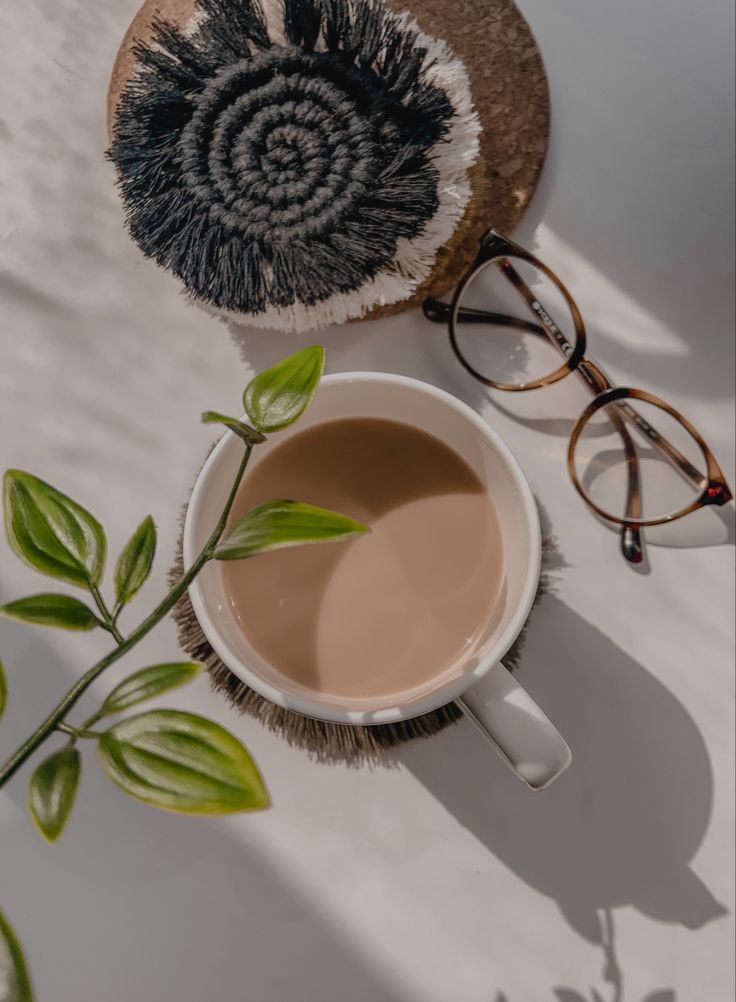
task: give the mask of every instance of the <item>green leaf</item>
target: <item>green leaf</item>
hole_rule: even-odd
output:
[[[123,550],[117,562],[115,570],[115,583],[116,599],[119,606],[123,606],[133,598],[150,574],[156,548],[156,528],[151,516],[147,516],[137,528]]]
[[[10,602],[0,607],[0,615],[24,622],[79,631],[88,631],[102,624],[94,613],[82,602],[73,597],[61,594],[45,593]]]
[[[63,831],[73,806],[80,778],[81,762],[79,751],[75,747],[66,746],[46,759],[40,764],[31,777],[28,790],[28,804],[30,812],[41,835],[49,842],[55,842]]]
[[[11,547],[22,560],[40,572],[75,585],[87,586],[99,584],[103,573],[106,551],[106,539],[102,526],[89,512],[45,482],[28,473],[17,470],[7,470],[4,477],[4,509],[6,533]]]
[[[312,346],[295,353],[254,378],[247,387],[244,394],[244,404],[246,412],[256,428],[262,432],[272,432],[280,430],[294,423],[306,409],[317,387],[324,368],[324,349],[318,346]]]
[[[18,941],[12,929],[0,911],[0,1002],[33,1002],[33,993],[28,970]]]
[[[260,809],[268,806],[269,798],[261,777],[248,752],[235,737],[216,723],[200,716],[173,710],[159,710],[133,716],[113,726],[99,738],[98,752],[103,767],[113,782],[131,796],[154,807],[173,812],[196,814],[217,814]]]
[[[195,662],[183,662],[160,664],[140,670],[124,680],[112,690],[105,700],[99,712],[99,716],[112,715],[140,702],[185,684],[192,680],[201,671],[201,665]]]
[[[215,550],[214,555],[219,560],[241,559],[271,550],[304,544],[339,541],[370,531],[366,526],[346,516],[307,504],[285,500],[277,500],[264,503],[252,509],[236,523],[229,535]]]
[[[222,424],[232,431],[242,439],[249,445],[254,445],[262,443],[266,440],[265,436],[248,425],[246,423],[235,418],[212,411],[206,411],[201,416],[201,420],[205,423],[213,423]]]
[[[7,703],[7,682],[2,662],[0,659],[0,718],[2,718],[5,707]]]

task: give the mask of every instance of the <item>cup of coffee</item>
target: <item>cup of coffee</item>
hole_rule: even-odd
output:
[[[501,663],[525,623],[537,591],[541,558],[541,531],[534,497],[515,457],[493,429],[466,404],[434,386],[400,375],[359,371],[324,376],[309,409],[296,425],[271,437],[254,452],[231,514],[231,522],[262,501],[289,497],[339,511],[369,525],[369,534],[336,544],[289,548],[245,560],[208,563],[189,588],[193,609],[212,648],[233,673],[271,702],[307,716],[351,725],[389,724],[415,717],[455,700],[530,789],[542,790],[565,770],[572,759],[568,746],[544,713]],[[224,505],[242,455],[242,441],[228,432],[211,453],[195,484],[184,524],[183,555],[187,567],[207,540]]]

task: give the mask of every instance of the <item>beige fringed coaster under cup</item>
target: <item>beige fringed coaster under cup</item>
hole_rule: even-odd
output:
[[[193,611],[189,597],[186,593],[173,610],[173,617],[177,625],[179,642],[187,656],[205,665],[215,691],[223,693],[230,704],[240,711],[254,717],[272,731],[280,734],[294,747],[302,748],[319,761],[344,762],[355,765],[378,761],[385,751],[405,742],[437,733],[458,720],[463,713],[453,701],[429,713],[391,725],[355,726],[319,720],[277,706],[252,689],[232,672],[219,658],[207,640]],[[545,528],[543,537],[542,572],[534,606],[550,587],[550,574],[561,563],[554,537]],[[506,667],[512,672],[519,666],[528,622],[503,660]],[[180,533],[176,561],[169,574],[172,583],[183,575],[182,538]],[[181,518],[182,525],[187,510],[184,506]]]

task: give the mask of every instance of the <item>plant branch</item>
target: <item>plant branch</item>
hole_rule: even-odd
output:
[[[0,770],[0,789],[6,783],[38,747],[63,723],[62,731],[69,725],[63,724],[64,718],[85,691],[102,672],[126,653],[156,625],[176,604],[207,561],[211,558],[215,548],[223,532],[253,447],[248,446],[245,451],[228,498],[217,524],[201,552],[165,598],[141,624],[124,639],[121,637],[117,647],[88,670],[74,685],[46,719],[16,751]]]
[[[105,716],[105,712],[101,709],[94,713],[89,717],[80,725],[80,729],[85,730],[89,729],[101,719]]]
[[[118,645],[123,643],[124,639],[117,629],[115,620],[116,618],[109,610],[97,586],[93,584],[89,584],[89,589],[92,596],[103,619],[103,626],[113,637]]]
[[[74,727],[63,722],[57,724],[55,729],[70,736],[72,739],[71,744],[74,744],[78,738],[97,738],[101,736],[101,732],[91,730],[86,721],[81,727]]]

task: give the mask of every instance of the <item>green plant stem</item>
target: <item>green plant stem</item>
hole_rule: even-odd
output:
[[[80,725],[80,729],[85,730],[89,729],[101,719],[106,715],[102,710],[98,710],[89,717]]]
[[[89,589],[92,596],[103,619],[103,626],[113,637],[118,645],[124,643],[124,638],[117,629],[114,615],[109,611],[102,595],[96,585],[90,584]]]
[[[215,548],[223,532],[253,447],[247,446],[225,506],[216,526],[204,547],[192,564],[165,598],[143,622],[124,639],[119,642],[117,647],[88,670],[74,685],[46,719],[6,762],[0,771],[0,789],[5,784],[31,755],[63,722],[65,716],[95,679],[107,668],[118,660],[163,619],[176,604],[207,561],[212,557]]]
[[[119,646],[126,642],[125,640],[116,628],[116,621],[124,606],[117,603],[110,615],[101,595],[99,595],[99,600],[98,607],[103,614],[109,616],[110,631]],[[79,733],[89,728],[104,716],[104,711],[101,709],[94,713],[76,729]],[[95,599],[97,602],[97,595]]]
[[[72,739],[71,744],[74,744],[78,738],[97,738],[101,736],[101,732],[90,730],[86,723],[79,727],[74,727],[63,722],[57,724],[55,729],[70,736]]]

